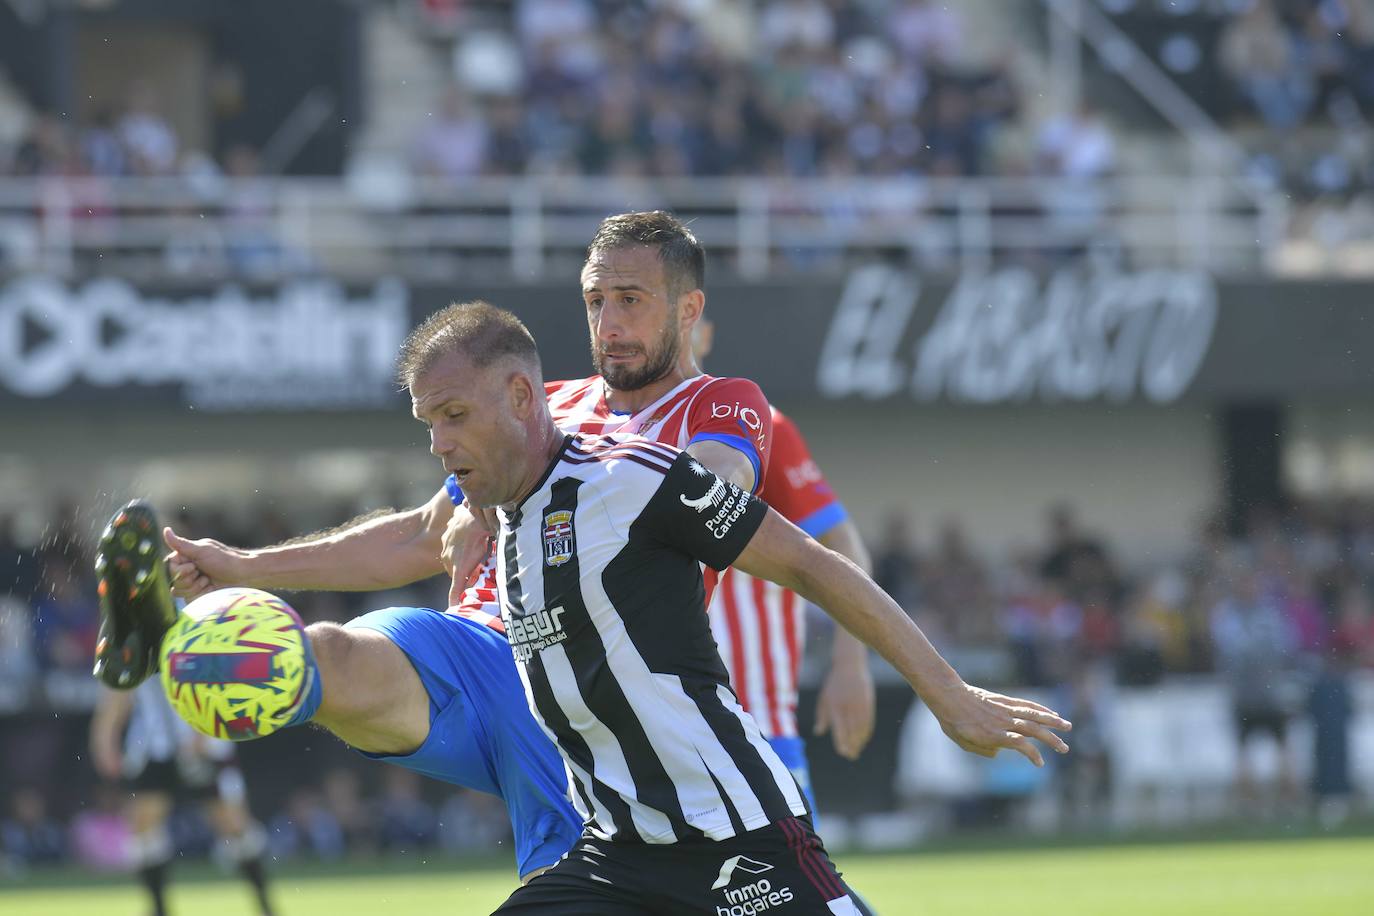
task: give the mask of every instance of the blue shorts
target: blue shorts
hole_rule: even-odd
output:
[[[530,714],[509,645],[501,634],[472,620],[426,608],[398,607],[375,611],[349,622],[346,627],[368,629],[384,634],[408,655],[430,699],[430,733],[422,746],[405,756],[366,755],[440,780],[499,796],[506,803],[512,824],[520,876],[555,863],[581,835],[584,825],[568,800],[568,779],[558,752]]]
[[[806,798],[814,820],[816,816],[816,809],[808,763],[805,754],[805,742],[799,735],[790,737],[776,737],[768,739],[770,745],[796,780]]]

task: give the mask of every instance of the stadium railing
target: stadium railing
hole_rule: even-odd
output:
[[[388,174],[347,179],[0,179],[0,273],[39,271],[67,279],[101,271],[145,280],[174,277],[271,279],[315,271],[361,280],[383,273],[446,279],[475,275],[526,280],[565,274],[580,258],[600,218],[615,211],[661,207],[683,215],[728,271],[746,280],[795,272],[840,273],[857,262],[887,257],[934,269],[966,270],[1013,260],[1056,263],[1077,254],[1106,252],[1136,266],[1200,267],[1223,275],[1262,272],[1288,230],[1285,200],[1227,178],[1125,178],[1094,182],[1039,178],[779,180],[751,179],[612,180],[575,177],[435,181]]]

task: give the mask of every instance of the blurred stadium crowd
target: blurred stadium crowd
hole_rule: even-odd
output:
[[[1281,757],[1278,788],[1286,802],[1342,800],[1352,791],[1343,734],[1351,714],[1349,673],[1374,665],[1374,506],[1346,502],[1255,515],[1234,538],[1220,522],[1208,522],[1176,564],[1142,571],[1077,522],[1071,506],[1050,508],[1042,541],[1008,557],[992,557],[964,538],[957,520],[947,520],[929,545],[916,542],[906,514],[894,514],[872,540],[876,577],[955,663],[991,685],[1043,688],[1062,698],[1078,721],[1072,764],[1054,775],[1062,791],[1101,803],[1111,791],[1111,762],[1102,734],[1111,727],[1111,686],[1147,686],[1173,674],[1215,674],[1233,696],[1236,734],[1267,733],[1285,747],[1289,721],[1309,720],[1318,736],[1310,786],[1297,786],[1288,748]],[[12,518],[0,520],[0,691],[11,715],[78,708],[94,699],[89,672],[97,619],[87,523],[69,507],[55,513],[36,544],[18,540]],[[355,762],[346,758],[314,787],[294,787],[269,826],[274,850],[279,856],[335,857],[349,851],[400,849],[488,850],[509,831],[501,804],[481,795],[422,786],[407,771],[376,767],[366,790]],[[60,785],[38,779],[13,795],[0,832],[11,866],[71,855],[100,866],[98,836],[120,828],[109,786],[91,806],[73,810]],[[289,537],[293,526],[267,505],[247,515],[210,510],[180,513],[171,522],[185,532],[213,532],[231,544],[264,545]],[[435,579],[400,594],[295,594],[291,599],[306,620],[342,620],[387,604],[442,604],[446,586]],[[186,849],[208,842],[204,825],[189,811],[179,827]],[[1235,785],[1243,800],[1252,790],[1242,755]],[[808,668],[819,670],[824,638],[814,638]],[[815,610],[813,633],[823,633],[828,622]]]
[[[478,25],[477,37],[454,48],[456,84],[432,102],[427,125],[410,142],[416,173],[453,179],[484,175],[556,174],[643,177],[751,175],[795,176],[920,175],[949,177],[1029,173],[1091,179],[1116,169],[1116,141],[1102,116],[1091,109],[1047,119],[1026,97],[1013,46],[992,55],[969,52],[966,18],[958,6],[922,0],[659,0],[521,0],[515,3],[455,3],[434,16],[451,32]],[[1197,102],[1235,129],[1261,124],[1269,135],[1252,167],[1317,193],[1369,187],[1369,157],[1359,157],[1374,109],[1374,8],[1365,0],[1226,0],[1163,4],[1145,0],[1098,0],[1124,27],[1143,35],[1165,69],[1198,83]],[[103,106],[77,121],[27,109],[18,97],[0,92],[0,175],[248,177],[257,173],[257,151],[242,142],[211,152],[186,148],[167,118],[156,90],[145,83],[134,88],[119,107]],[[1290,132],[1301,125],[1342,128],[1347,142],[1316,160],[1283,162],[1300,144]]]

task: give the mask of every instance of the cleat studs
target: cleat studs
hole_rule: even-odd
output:
[[[98,596],[102,598],[106,597],[108,589],[106,581],[102,579],[98,584],[97,589]]]
[[[146,539],[139,541],[138,550],[141,555],[148,555],[152,550],[153,545],[151,540]]]
[[[98,574],[103,571],[107,563],[107,559],[103,553],[97,555],[95,562],[95,569]]]
[[[136,587],[130,587],[128,592],[128,596],[129,600],[133,600],[137,597],[138,591]]]
[[[126,523],[128,518],[127,513],[121,511],[119,515],[114,519],[113,524],[115,526],[121,526]]]
[[[96,654],[98,657],[104,655],[108,648],[108,638],[101,638],[98,643],[96,649]]]
[[[139,569],[135,576],[136,583],[141,584],[149,577],[149,570],[145,569]]]

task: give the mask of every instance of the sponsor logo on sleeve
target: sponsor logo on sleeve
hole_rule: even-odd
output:
[[[705,526],[717,540],[727,536],[733,525],[746,510],[749,504],[748,494],[736,485],[731,484],[716,476],[698,462],[692,461],[689,466],[697,478],[711,481],[705,492],[697,496],[691,496],[685,493],[679,495],[680,502],[700,514],[715,510],[714,514],[704,522]]]
[[[752,408],[736,402],[732,404],[724,404],[713,402],[711,406],[711,414],[713,419],[718,420],[734,418],[737,422],[745,438],[752,438],[758,448],[762,449],[764,442],[764,427],[760,414]]]

